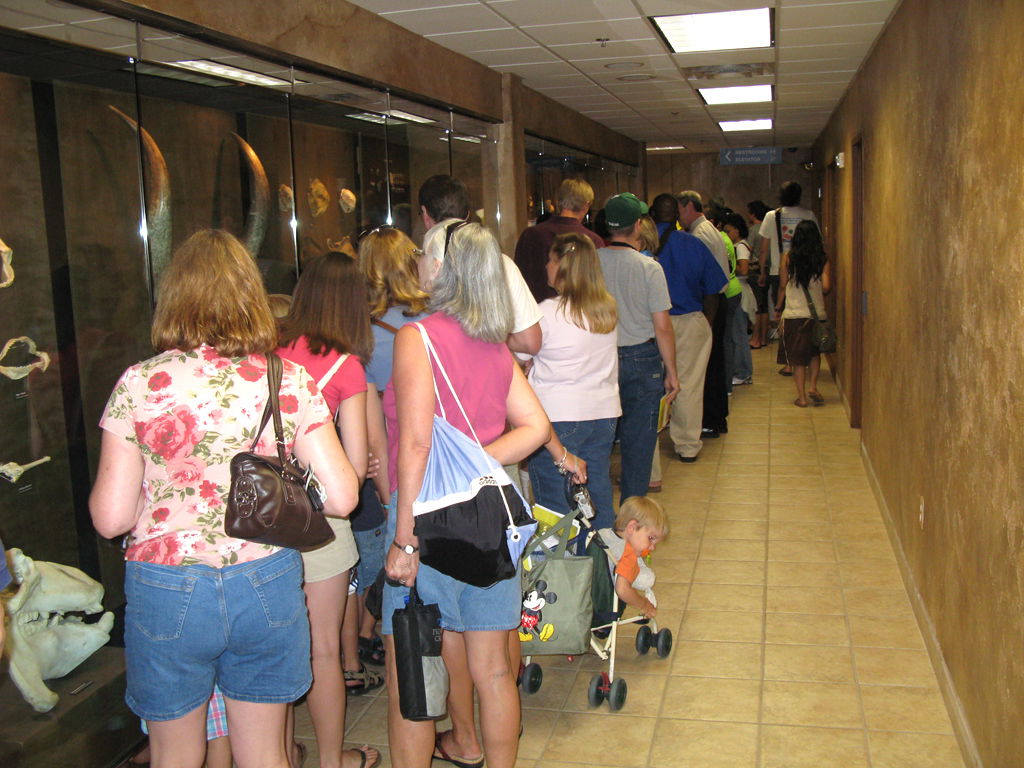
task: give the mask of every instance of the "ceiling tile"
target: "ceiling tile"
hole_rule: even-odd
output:
[[[356,4],[374,13],[384,15],[385,13],[429,9],[452,9],[479,4],[478,0],[474,0],[459,2],[452,0],[445,2],[437,0],[359,0]]]
[[[767,63],[774,62],[776,57],[776,48],[760,48],[723,51],[672,54],[672,58],[679,67],[712,66],[743,64]]]
[[[848,57],[841,59],[828,58],[824,59],[811,59],[799,61],[779,62],[778,69],[780,79],[788,74],[805,73],[849,72],[851,76],[859,68],[860,58]]]
[[[838,43],[826,45],[789,46],[781,48],[779,58],[780,62],[805,61],[810,59],[833,58],[863,58],[870,46],[870,42],[856,42],[854,43]]]
[[[797,7],[782,7],[776,14],[778,30],[798,29],[856,24],[885,23],[895,5],[895,0],[860,0],[860,2],[838,4],[831,2],[819,5],[804,5]]]
[[[512,28],[504,29],[482,30],[468,32],[439,34],[426,36],[432,41],[450,49],[471,56],[475,53],[500,49],[527,48],[536,48],[537,44],[521,32]]]
[[[629,0],[597,0],[585,3],[586,8],[581,8],[580,2],[553,2],[549,0],[493,0],[488,4],[492,10],[502,15],[512,23],[519,26],[536,25],[540,20],[546,24],[569,23],[576,23],[583,17],[607,21],[624,19],[635,20],[637,16],[633,3]]]
[[[600,38],[607,38],[611,41],[647,40],[660,40],[645,20],[635,18],[613,22],[601,21],[579,20],[569,23],[532,25],[522,26],[523,31],[545,45],[561,45],[591,43]],[[660,51],[664,53],[665,47],[661,45]]]
[[[521,75],[524,79],[529,80],[530,76],[535,73],[549,75],[569,75],[578,74],[574,68],[566,62],[557,61],[550,63],[522,64],[501,65],[493,68],[502,72],[510,72]]]
[[[474,52],[470,57],[490,67],[515,64],[546,63],[560,60],[546,49],[537,46],[532,48],[520,48],[500,49]]]
[[[571,60],[599,60],[605,63],[610,59],[625,59],[632,60],[642,56],[656,55],[664,51],[661,42],[653,39],[610,42],[603,46],[594,42],[590,42],[550,46],[551,50],[559,56]]]
[[[664,71],[677,72],[677,68],[671,57],[666,52],[654,55],[612,56],[605,58],[593,58],[579,61],[577,65],[582,71],[589,73],[613,72],[618,75],[628,72],[659,72]],[[622,62],[633,62],[641,64],[642,66],[627,70],[608,68],[609,64],[617,64]]]
[[[416,10],[405,10],[380,14],[382,17],[423,36],[494,29],[508,29],[513,28],[509,23],[483,5],[475,4]]]
[[[789,30],[780,32],[778,36],[778,44],[781,49],[790,46],[829,45],[840,43],[850,43],[865,42],[869,44],[875,40],[882,28],[882,24],[872,24],[852,25]]]

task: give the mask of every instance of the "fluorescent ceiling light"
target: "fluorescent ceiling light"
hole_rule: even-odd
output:
[[[451,135],[450,138],[456,141],[460,141],[469,143],[480,144],[481,140],[479,137],[458,135]],[[447,142],[449,140],[449,136],[442,136],[438,139],[443,142]]]
[[[387,114],[394,118],[410,122],[426,124],[430,123],[434,123],[437,121],[427,118],[392,108]]]
[[[653,21],[674,53],[771,47],[772,42],[770,13],[768,7],[751,10],[705,13],[652,17]]]
[[[719,124],[723,131],[745,131],[768,130],[772,128],[773,123],[772,119],[758,119],[755,120],[720,121]]]
[[[394,119],[410,122],[421,123],[435,123],[436,121],[399,110],[391,110],[381,114],[367,112],[347,115],[351,118],[377,124],[384,124],[389,116]]]
[[[708,105],[766,102],[772,102],[772,85],[753,85],[751,86],[719,87],[715,88],[699,88],[698,90]]]
[[[660,151],[679,150],[683,150],[687,148],[682,145],[675,145],[673,146],[659,146],[647,147],[648,151]]]
[[[269,86],[290,86],[291,82],[255,72],[207,60],[185,60],[187,61],[168,62],[171,66],[256,85]]]
[[[376,124],[386,124],[386,117],[383,115],[372,113],[358,113],[356,114],[350,114],[346,116],[352,119],[354,119]]]

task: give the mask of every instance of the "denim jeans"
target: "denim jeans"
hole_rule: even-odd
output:
[[[619,384],[622,413],[618,429],[621,457],[620,501],[632,496],[646,496],[648,489],[652,462],[657,440],[657,422],[660,400],[664,393],[664,373],[662,360],[657,346],[653,340],[636,345],[619,347]]]
[[[568,451],[584,459],[587,463],[588,487],[595,510],[594,527],[598,529],[613,526],[615,514],[610,473],[610,459],[616,427],[617,417],[581,421],[567,421],[553,422],[552,427]],[[559,473],[554,461],[562,456],[554,457],[543,447],[530,457],[529,471],[535,502],[563,514],[568,512],[565,477]]]
[[[747,339],[747,316],[741,306],[741,295],[727,298],[727,325],[725,341],[726,377],[726,387],[728,392],[732,391],[732,378],[747,379],[752,377],[752,362],[750,349]]]

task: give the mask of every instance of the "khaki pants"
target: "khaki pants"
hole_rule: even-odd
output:
[[[712,343],[712,330],[703,312],[694,312],[683,315],[670,315],[675,337],[677,375],[680,383],[680,391],[673,404],[669,427],[670,434],[676,453],[685,457],[694,457],[700,452],[702,445],[700,438],[702,425],[704,385]]]

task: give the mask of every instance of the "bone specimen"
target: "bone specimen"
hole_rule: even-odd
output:
[[[357,196],[350,190],[346,188],[340,190],[339,195],[339,204],[343,212],[347,214],[352,212],[355,208],[357,201]]]
[[[41,458],[23,465],[15,462],[10,462],[0,465],[0,476],[12,483],[16,483],[24,472],[28,470],[51,460],[51,456],[45,456]]]
[[[294,198],[292,190],[288,185],[280,184],[277,191],[278,199],[278,206],[281,213],[290,214],[293,212],[293,208]]]
[[[50,358],[46,352],[37,350],[36,343],[30,338],[25,336],[8,339],[0,353],[0,361],[4,358],[12,347],[16,344],[25,344],[28,348],[28,353],[37,357],[37,361],[25,366],[8,366],[0,365],[0,373],[13,381],[26,377],[35,367],[44,372],[49,366]]]
[[[9,286],[14,282],[15,276],[14,270],[12,262],[13,258],[13,250],[0,238],[0,288],[5,288]]]
[[[61,677],[69,673],[108,641],[113,622],[113,613],[105,612],[97,623],[86,624],[78,613],[93,614],[102,612],[103,587],[78,569],[50,562],[35,562],[15,547],[7,552],[10,569],[20,588],[5,602],[10,618],[9,630],[4,650],[9,660],[9,671],[12,679],[28,703],[38,712],[47,712],[57,704],[58,696],[42,681]]]
[[[133,119],[111,104],[107,106],[141,136],[146,176],[146,217],[152,270],[154,282],[158,282],[171,257],[171,196],[169,174],[166,163],[160,150],[152,136]]]
[[[231,132],[245,158],[249,173],[250,204],[243,236],[243,241],[253,258],[257,258],[265,236],[268,218],[270,194],[268,180],[263,166],[258,156],[251,146],[237,133]]]
[[[320,216],[327,210],[330,199],[330,195],[324,183],[318,177],[310,180],[307,192],[307,201],[312,215],[315,219]]]

